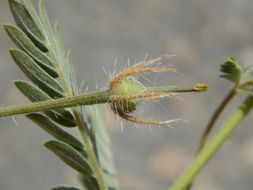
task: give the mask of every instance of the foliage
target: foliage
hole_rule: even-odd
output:
[[[72,67],[70,50],[66,53],[64,49],[58,24],[56,23],[54,29],[52,29],[42,0],[39,5],[39,15],[35,10],[29,0],[24,0],[23,3],[15,0],[9,0],[10,8],[17,26],[5,24],[4,27],[9,36],[19,49],[11,49],[10,54],[15,62],[23,72],[33,83],[19,80],[14,82],[16,86],[27,98],[33,102],[47,101],[53,99],[78,95],[79,93]],[[85,110],[80,108],[72,108],[72,110],[68,110],[64,108],[56,108],[58,109],[46,110],[42,113],[30,113],[25,116],[35,123],[45,131],[58,140],[47,141],[44,145],[68,165],[77,171],[81,177],[81,183],[86,187],[91,186],[95,186],[97,190],[110,188],[117,190],[117,182],[115,178],[114,169],[111,157],[109,138],[104,139],[99,137],[100,134],[107,136],[105,123],[103,117],[90,114]],[[83,138],[83,142],[62,128],[65,127],[77,127],[78,127]],[[74,187],[60,186],[52,189],[78,189]],[[92,109],[101,112],[103,108],[98,106]]]

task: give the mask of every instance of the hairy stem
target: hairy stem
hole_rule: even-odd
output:
[[[253,106],[253,96],[248,96],[239,108],[236,109],[228,118],[221,127],[221,128],[206,147],[197,155],[196,159],[192,162],[190,166],[176,182],[170,189],[171,190],[184,190],[191,182],[195,177],[207,163],[215,154],[218,150],[223,144],[226,140],[233,132],[239,124],[244,118],[248,113]]]
[[[104,91],[93,93],[82,95],[63,98],[49,100],[47,101],[38,102],[22,105],[12,106],[8,107],[0,108],[0,117],[27,113],[47,110],[59,108],[75,107],[76,106],[88,105],[106,103],[110,101],[110,96],[112,95],[110,90],[105,90],[107,91]],[[203,92],[207,90],[207,85],[205,84],[197,84],[193,86],[185,86],[179,87],[181,86],[169,87],[148,87],[146,91],[150,93],[161,92]]]
[[[0,117],[12,115],[23,114],[33,112],[41,111],[59,108],[68,107],[97,104],[106,103],[108,102],[111,94],[111,92],[107,90],[108,91],[104,91],[93,93],[82,95],[70,97],[55,99],[50,100],[46,101],[31,103],[23,105],[12,106],[3,108],[0,109]]]
[[[182,86],[176,86],[160,87],[148,87],[147,90],[149,92],[154,92],[152,93],[161,92],[180,92],[178,93],[183,92],[204,92],[208,90],[208,85],[206,84],[194,84],[196,85]]]

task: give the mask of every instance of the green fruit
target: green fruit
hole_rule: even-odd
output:
[[[140,98],[136,98],[134,99],[130,98],[131,95],[136,95],[145,93],[146,87],[141,84],[141,83],[137,81],[135,77],[130,76],[128,77],[123,78],[116,83],[111,90],[112,90],[112,95],[117,96],[122,96],[122,99],[118,98],[119,99],[112,100],[112,108],[114,112],[119,113],[131,113],[135,111],[137,106],[140,102],[141,100]],[[124,99],[128,97],[129,96],[129,99]]]

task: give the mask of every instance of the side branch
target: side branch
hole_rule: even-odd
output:
[[[186,171],[183,174],[175,183],[170,189],[171,190],[184,190],[192,181],[198,174],[201,170],[215,154],[233,132],[240,123],[246,116],[253,106],[253,96],[248,96],[239,108],[236,109],[223,124],[220,129],[210,142],[197,156]]]

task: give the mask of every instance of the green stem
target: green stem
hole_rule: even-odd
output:
[[[198,155],[201,150],[203,149],[207,142],[209,135],[210,137],[211,132],[214,128],[214,126],[216,122],[224,110],[225,108],[235,95],[236,95],[237,85],[235,85],[229,92],[222,101],[218,107],[215,111],[211,118],[202,135],[198,146],[196,151],[196,155]],[[191,190],[193,185],[193,183],[192,181],[186,189],[187,190]]]
[[[2,108],[0,110],[0,117],[12,115],[23,114],[33,112],[41,111],[59,108],[68,107],[97,104],[106,103],[108,102],[111,94],[111,92],[107,90],[108,91],[104,91],[93,93],[82,95],[70,97],[55,99],[50,100],[46,101],[38,102],[22,105],[13,106]]]
[[[154,93],[159,92],[203,92],[208,90],[208,85],[206,84],[195,84],[197,85],[181,86],[176,86],[160,87],[147,87],[147,91],[150,92]]]
[[[86,105],[98,104],[110,102],[110,96],[112,95],[110,90],[105,90],[107,91],[104,91],[93,93],[82,95],[70,97],[55,99],[50,100],[46,101],[38,102],[22,105],[0,108],[0,117],[27,113],[47,110],[59,108],[63,108],[79,106]],[[197,84],[193,86],[186,86],[164,87],[147,87],[147,93],[160,92],[203,92],[207,90],[207,85],[205,84]]]
[[[224,123],[221,128],[206,147],[200,152],[196,158],[192,163],[190,166],[176,182],[170,189],[171,190],[184,190],[191,182],[200,171],[214,155],[226,140],[233,132],[239,124],[249,112],[253,105],[253,96],[248,96],[241,106],[234,111]]]
[[[236,94],[236,89],[238,88],[234,87],[236,88],[231,89],[227,95],[225,97],[219,106],[215,111],[206,128],[201,138],[198,148],[196,152],[197,154],[202,150],[206,143],[209,135],[211,132],[216,122],[223,111],[228,104]]]

